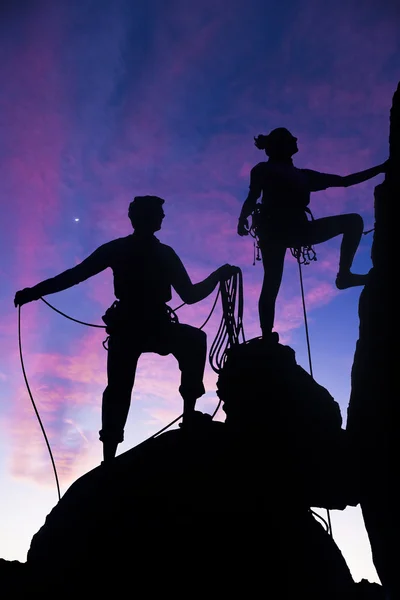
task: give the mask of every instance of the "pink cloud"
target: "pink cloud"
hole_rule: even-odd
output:
[[[42,485],[52,485],[54,481],[50,460],[43,436],[35,416],[25,388],[21,385],[16,389],[12,413],[6,420],[8,435],[12,445],[12,451],[9,458],[11,472],[14,477],[32,479]],[[32,391],[51,446],[61,485],[64,485],[74,477],[89,451],[89,447],[94,441],[94,432],[75,425],[73,419],[67,418],[57,423],[57,409],[66,401],[64,388],[41,388],[36,390],[34,384],[35,377],[33,381]],[[73,398],[69,397],[68,401],[78,401],[77,397]],[[79,402],[83,401],[82,394],[79,394]]]
[[[302,301],[300,296],[289,300],[283,299],[277,304],[275,324],[275,330],[285,337],[287,343],[291,341],[288,335],[291,331],[303,326],[304,320]],[[312,310],[328,304],[336,296],[338,292],[333,286],[326,283],[321,283],[310,290],[306,292],[305,299],[309,319],[312,314]]]
[[[74,356],[68,356],[34,353],[30,360],[31,364],[36,376],[46,374],[73,382],[94,385],[98,384],[103,385],[105,382],[105,375],[106,355],[105,351],[101,346],[101,340],[105,338],[106,334],[96,334],[79,337],[79,354]]]

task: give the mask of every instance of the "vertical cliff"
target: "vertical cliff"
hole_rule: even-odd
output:
[[[389,137],[390,163],[383,183],[375,188],[375,229],[371,255],[373,264],[368,281],[360,296],[359,307],[359,334],[352,371],[352,389],[348,413],[347,430],[350,436],[362,482],[361,497],[361,506],[371,545],[375,565],[379,575],[391,598],[396,597],[395,584],[397,567],[396,548],[398,536],[398,522],[396,518],[398,462],[398,441],[399,435],[396,416],[398,402],[396,353],[399,311],[396,300],[395,231],[395,215],[400,198],[400,83],[394,95],[390,115],[390,132]]]

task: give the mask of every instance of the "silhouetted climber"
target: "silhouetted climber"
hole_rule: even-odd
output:
[[[348,187],[366,181],[379,174],[385,172],[386,163],[367,170],[346,176],[321,173],[313,170],[296,168],[293,164],[292,157],[298,150],[297,139],[285,128],[276,128],[267,135],[259,135],[255,140],[255,144],[258,149],[264,150],[269,158],[267,162],[260,162],[251,170],[250,181],[250,191],[243,205],[239,219],[237,231],[240,236],[249,235],[248,217],[254,213],[258,199],[262,193],[262,201],[256,225],[256,229],[264,268],[264,278],[259,303],[260,323],[264,339],[269,339],[274,325],[275,304],[282,278],[286,248],[299,248],[324,242],[343,233],[336,285],[339,290],[365,284],[367,275],[358,275],[351,272],[352,263],[363,232],[363,220],[359,214],[343,214],[309,221],[307,217],[311,212],[307,207],[310,201],[310,193],[333,187]]]
[[[80,264],[31,288],[26,288],[16,293],[14,302],[15,306],[20,306],[43,296],[65,290],[111,267],[114,277],[114,290],[117,301],[109,308],[103,318],[109,334],[107,367],[108,383],[103,395],[102,412],[102,428],[100,432],[105,461],[115,456],[118,444],[123,441],[124,428],[128,414],[138,359],[143,352],[154,352],[161,355],[173,354],[177,358],[181,372],[181,384],[179,390],[183,399],[183,425],[188,428],[194,421],[196,400],[205,393],[203,378],[206,359],[206,334],[198,328],[172,321],[171,311],[166,303],[171,300],[171,285],[186,304],[193,304],[206,298],[221,280],[228,280],[236,269],[230,265],[223,265],[201,282],[193,284],[181,261],[172,248],[162,243],[154,236],[154,232],[160,230],[164,216],[163,199],[155,196],[134,197],[128,213],[135,233],[102,245]]]

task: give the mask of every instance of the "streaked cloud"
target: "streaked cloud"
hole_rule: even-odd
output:
[[[362,17],[356,0],[329,6],[313,0],[286,3],[201,0],[192,6],[182,0],[151,0],[145,5],[118,0],[106,8],[86,0],[52,3],[38,1],[22,12],[21,3],[8,3],[7,17],[0,16],[1,50],[6,59],[0,66],[2,89],[0,96],[0,198],[3,209],[1,223],[0,294],[2,350],[0,361],[0,384],[7,400],[0,412],[10,445],[6,451],[11,477],[29,478],[41,485],[49,485],[52,476],[39,430],[28,401],[20,372],[13,293],[76,264],[103,243],[131,232],[126,210],[133,195],[158,194],[166,199],[166,219],[159,238],[177,251],[195,283],[227,261],[243,269],[245,300],[245,330],[248,338],[259,335],[257,305],[262,279],[262,265],[253,266],[253,241],[236,236],[237,217],[247,192],[250,168],[265,157],[253,145],[253,135],[286,125],[300,138],[296,165],[345,175],[387,159],[388,113],[398,78],[400,49],[396,7],[363,2]],[[99,458],[96,453],[106,356],[101,344],[103,334],[65,321],[38,302],[22,309],[23,344],[27,370],[65,483]],[[341,240],[337,239],[317,247],[318,261],[303,270],[308,314],[316,335],[336,320],[347,331],[356,332],[357,290],[339,293],[334,286]],[[139,363],[132,407],[138,420],[128,425],[131,438],[169,420],[181,407],[178,366],[173,358],[147,355]],[[76,288],[47,299],[72,316],[96,323],[113,300],[111,272],[107,271]],[[313,195],[311,207],[316,218],[344,212],[361,212],[367,229],[373,226],[373,189],[379,178],[354,188],[329,190]],[[278,305],[276,326],[283,342],[295,344],[303,323],[297,266],[288,253]],[[181,308],[180,321],[200,325],[206,318],[213,302],[212,296],[199,305]],[[369,270],[371,239],[366,235],[356,256],[356,267],[360,272]],[[214,402],[215,374],[207,368],[205,407]],[[210,346],[220,318],[219,308],[207,327]],[[354,340],[349,338],[345,347],[333,346],[332,353],[352,355]],[[171,307],[181,303],[174,295]]]

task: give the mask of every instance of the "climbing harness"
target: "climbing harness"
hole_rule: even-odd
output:
[[[116,324],[120,327],[124,327],[124,318],[119,314],[118,316],[118,309],[119,301],[114,301],[112,305],[108,308],[102,318],[106,326],[96,325],[96,327],[101,327],[105,329],[108,334],[106,338],[102,343],[104,349],[108,352],[108,343],[112,329]],[[170,322],[175,324],[179,323],[178,315],[176,313],[177,309],[173,309],[167,305],[166,308],[166,315]],[[183,306],[184,304],[180,305]]]
[[[226,359],[229,348],[236,344],[240,343],[240,338],[245,342],[243,327],[243,283],[241,270],[240,269],[227,281],[221,282],[209,314],[199,329],[203,329],[209,321],[216,307],[218,299],[221,295],[223,313],[217,334],[211,348],[209,355],[210,366],[216,373],[220,372]],[[58,500],[61,499],[59,480],[55,462],[49,441],[38,410],[31,391],[24,364],[22,348],[21,321],[21,306],[18,306],[18,333],[20,362],[26,387],[48,449],[56,482]],[[40,299],[49,307],[56,312],[69,320],[88,327],[97,328],[106,330],[108,326],[89,323],[72,317],[61,311],[41,297]],[[182,418],[183,413],[171,422],[139,445],[155,438]],[[176,312],[187,303],[183,303],[174,309],[166,307],[173,323],[179,322]],[[219,409],[222,401],[220,399],[211,417],[213,420]],[[107,351],[107,343],[109,336],[101,343]]]

